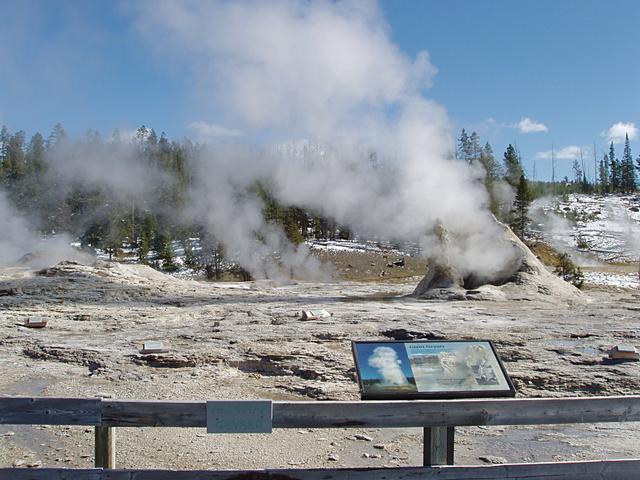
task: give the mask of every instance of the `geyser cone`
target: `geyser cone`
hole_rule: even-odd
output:
[[[487,298],[517,298],[541,295],[569,300],[581,298],[581,293],[577,288],[551,273],[521,240],[514,234],[510,228],[496,220],[496,223],[500,225],[506,249],[511,249],[511,255],[506,256],[509,260],[499,268],[489,273],[470,272],[462,276],[454,266],[454,262],[448,260],[446,256],[429,259],[427,272],[412,294],[419,298],[456,298],[461,295],[452,296],[449,292],[462,292],[474,289],[467,298],[478,298],[478,292],[487,294]],[[446,249],[449,241],[444,235],[442,247]]]

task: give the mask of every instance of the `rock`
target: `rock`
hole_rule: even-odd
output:
[[[105,367],[104,363],[100,358],[99,352],[87,349],[78,349],[61,346],[52,346],[35,344],[33,345],[27,345],[23,350],[23,354],[30,358],[42,360],[50,360],[65,363],[71,363],[87,366],[91,372]]]
[[[503,464],[507,463],[507,459],[506,459],[502,457],[490,455],[486,455],[488,456],[482,456],[478,457],[478,459],[488,464]]]
[[[419,339],[438,340],[442,340],[446,339],[446,335],[444,333],[436,331],[413,331],[402,328],[398,328],[396,329],[391,329],[382,331],[380,335],[397,340],[414,340]]]
[[[153,367],[164,368],[173,368],[196,367],[198,363],[196,359],[189,356],[174,354],[143,354],[141,355],[135,355],[131,357],[135,363],[146,364]]]
[[[387,447],[383,444],[375,444],[374,443],[373,448],[381,450],[385,450],[386,448]]]
[[[327,460],[332,461],[339,461],[339,456],[336,454],[329,454],[327,458]]]
[[[371,442],[373,440],[372,437],[363,434],[359,434],[357,433],[354,435],[355,439],[360,440]]]
[[[20,467],[24,465],[25,465],[26,462],[25,461],[21,459],[18,459],[13,461],[13,466],[16,467]]]
[[[8,288],[1,288],[0,291],[0,297],[3,296],[11,296],[20,295],[23,291],[19,288],[15,287],[12,287]]]
[[[319,318],[328,318],[332,316],[327,310],[322,309],[316,310],[311,311],[307,310],[303,310],[301,313],[300,320],[315,320]]]

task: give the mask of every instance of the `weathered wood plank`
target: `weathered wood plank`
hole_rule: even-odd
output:
[[[159,426],[182,427],[206,427],[206,401],[157,401],[135,400],[118,400],[102,399],[102,426]]]
[[[116,453],[115,438],[115,430],[111,427],[95,427],[94,464],[95,468],[115,468],[115,457]]]
[[[320,402],[273,402],[273,428],[394,427],[422,427],[482,425],[522,425],[640,421],[640,396],[619,396],[613,397],[547,398],[533,399],[499,399],[396,401]],[[149,426],[206,427],[206,401],[162,401],[87,399],[43,397],[0,397],[0,424],[40,424],[95,425],[112,426]]]
[[[454,465],[454,445],[455,427],[425,427],[423,435],[424,436],[423,453],[423,466],[450,465]]]
[[[179,471],[157,470],[103,470],[102,480],[323,480],[487,480],[491,479],[510,480],[536,479],[545,480],[637,480],[640,466],[640,460],[609,460],[605,461],[494,465],[482,466],[454,466],[387,468],[349,469],[318,469],[304,470],[300,469],[245,471]]]
[[[102,480],[102,469],[74,469],[52,468],[36,468],[32,469],[26,468],[0,468],[0,480]]]
[[[320,402],[273,402],[273,428],[389,427],[458,426],[483,425],[520,425],[640,421],[640,396],[620,396],[614,397],[546,398],[534,399],[504,399],[397,401]],[[206,427],[206,402],[147,401],[133,400],[104,400],[103,402],[103,425],[108,426],[151,426]]]
[[[480,425],[525,425],[640,421],[640,396],[618,396],[614,397],[546,398],[534,399],[486,399],[402,401],[318,402],[273,402],[273,428],[383,427],[465,426]]]
[[[101,419],[101,399],[66,398],[48,397],[0,397],[0,424],[60,425],[100,425]]]

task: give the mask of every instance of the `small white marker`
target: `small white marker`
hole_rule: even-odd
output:
[[[33,328],[42,328],[46,326],[48,321],[46,318],[42,317],[30,317],[25,320],[24,324],[26,327]]]
[[[154,341],[145,341],[142,348],[141,353],[145,354],[148,353],[163,353],[169,351],[164,345],[162,341],[158,341],[152,340]]]

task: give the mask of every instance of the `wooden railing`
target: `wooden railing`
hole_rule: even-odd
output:
[[[96,469],[74,469],[42,468],[38,469],[0,468],[0,480],[172,480],[193,479],[202,480],[243,479],[274,480],[297,479],[301,480],[340,479],[358,480],[443,479],[606,479],[619,480],[640,478],[640,459],[474,466],[443,465],[453,463],[453,430],[457,426],[566,424],[640,421],[640,396],[617,397],[545,398],[535,399],[500,399],[330,402],[273,402],[272,428],[385,428],[424,427],[425,434],[425,467],[345,469],[312,469],[235,471],[114,470],[115,442],[114,429],[118,427],[207,427],[206,401],[162,401],[29,397],[0,397],[0,424],[61,425],[94,426],[96,431]]]

